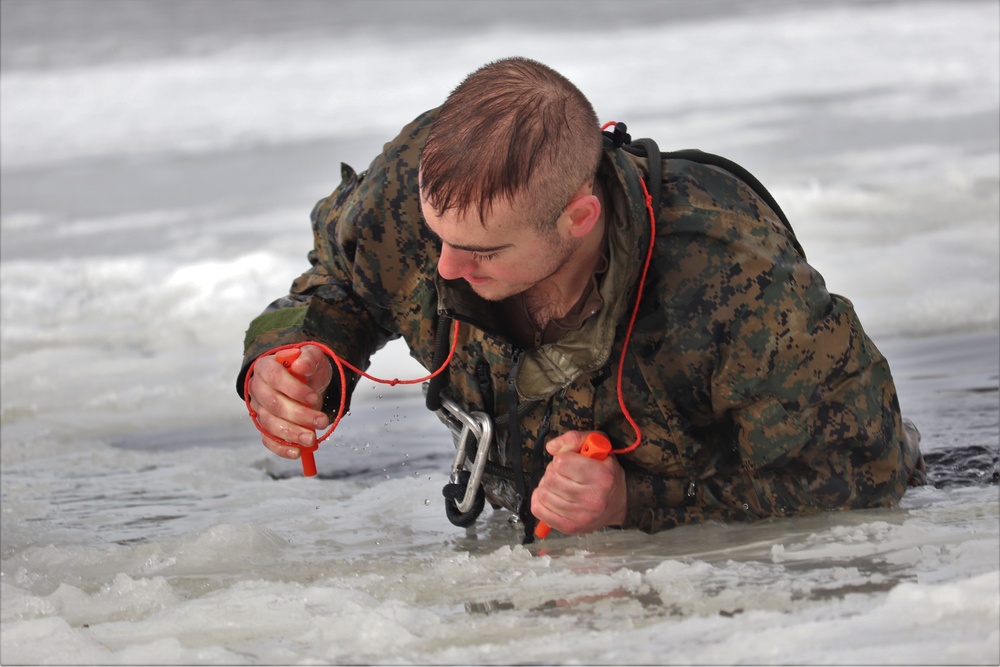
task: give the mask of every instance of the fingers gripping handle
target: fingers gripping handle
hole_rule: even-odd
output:
[[[317,449],[319,444],[328,438],[336,429],[345,413],[348,381],[346,373],[347,369],[374,382],[394,386],[398,384],[411,385],[420,384],[436,377],[446,370],[455,354],[458,345],[460,321],[454,320],[452,338],[450,350],[441,365],[434,371],[426,376],[410,379],[383,379],[368,374],[337,355],[335,351],[321,342],[293,343],[277,348],[264,355],[273,354],[280,363],[291,372],[290,367],[301,354],[300,348],[306,344],[318,347],[331,361],[336,369],[334,380],[339,376],[340,395],[339,406],[333,421],[325,433],[319,436],[313,445],[309,447],[287,441],[269,432],[261,425],[256,412],[251,406],[251,399],[249,388],[254,369],[254,362],[244,377],[243,393],[248,412],[256,428],[265,436],[282,444],[300,449],[304,475],[311,476],[316,474],[313,452]],[[293,377],[305,383],[306,379],[292,372]]]
[[[595,460],[605,460],[612,450],[611,443],[607,437],[601,433],[597,432],[592,432],[586,437],[579,453],[582,455]],[[550,531],[550,526],[543,522],[539,522],[535,530],[535,536],[541,539],[546,538]]]
[[[301,382],[306,383],[306,378],[300,374],[291,371],[291,367],[295,360],[300,356],[301,352],[299,348],[282,349],[275,353],[275,359],[287,369],[291,375]],[[316,476],[317,470],[313,453],[318,447],[318,443],[308,447],[303,445],[299,445],[301,452],[301,461],[304,476]]]

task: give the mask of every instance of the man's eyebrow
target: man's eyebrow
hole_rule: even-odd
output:
[[[426,222],[423,215],[420,216],[424,227],[428,232],[444,244],[454,249],[469,252],[480,254],[486,254],[498,252],[513,246],[515,244],[509,243],[493,246],[488,246],[469,244],[454,244],[445,242]]]

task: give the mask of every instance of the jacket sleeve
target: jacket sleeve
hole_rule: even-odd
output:
[[[355,273],[361,184],[364,178],[344,163],[342,167],[342,182],[330,196],[317,203],[311,215],[315,245],[308,255],[310,267],[292,283],[289,294],[274,301],[250,324],[245,336],[243,364],[237,382],[237,389],[242,398],[245,375],[254,360],[271,349],[285,344],[309,341],[320,341],[357,368],[366,369],[371,354],[395,336],[380,325],[372,311],[378,313],[357,294]],[[329,413],[339,404],[340,388],[338,382],[332,382],[324,402],[324,409]],[[348,371],[348,397],[359,377]]]
[[[634,392],[651,397],[638,403],[645,411],[644,443],[621,459],[628,479],[629,507],[627,524],[650,532],[690,522],[751,519],[835,509],[892,505],[902,494],[915,461],[904,434],[896,393],[887,362],[867,337],[849,300],[829,293],[822,278],[795,248],[790,233],[748,188],[714,169],[697,167],[698,178],[674,175],[673,187],[683,189],[687,198],[683,206],[666,207],[656,245],[657,266],[662,267],[654,306],[640,325],[639,339],[647,342],[630,351],[636,368]]]
[[[310,268],[294,281],[289,294],[271,304],[250,326],[245,339],[243,366],[237,386],[242,394],[243,378],[255,358],[278,345],[309,340],[323,342],[347,362],[360,369],[366,369],[371,355],[392,339],[405,337],[416,359],[427,365],[434,345],[420,346],[419,341],[433,341],[433,316],[437,303],[435,283],[436,241],[421,222],[418,182],[419,154],[437,112],[433,109],[418,116],[390,141],[362,174],[342,164],[342,181],[338,188],[315,206],[311,216],[315,244],[309,255]],[[339,404],[339,386],[332,386],[325,399],[326,410]],[[348,374],[348,398],[357,378]]]

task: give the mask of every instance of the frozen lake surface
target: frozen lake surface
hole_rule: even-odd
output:
[[[633,14],[596,3],[401,3],[225,2],[4,2],[2,8],[0,248],[2,553],[0,659],[3,664],[653,663],[997,664],[1000,660],[1000,396],[1000,6],[995,2],[766,2],[616,3]],[[486,513],[469,532],[447,523],[441,493],[453,453],[449,436],[413,387],[360,385],[350,414],[316,456],[321,476],[310,479],[263,449],[234,390],[244,328],[305,266],[311,206],[337,185],[341,160],[361,169],[404,123],[441,100],[464,75],[490,59],[515,54],[531,56],[562,70],[592,97],[601,119],[626,121],[633,136],[653,136],[663,149],[698,147],[742,162],[772,190],[831,290],[852,298],[869,333],[891,362],[904,410],[921,430],[933,484],[910,491],[898,509],[678,529],[655,535],[613,531],[522,546],[505,513]],[[392,344],[372,364],[375,375],[412,378],[425,372]]]

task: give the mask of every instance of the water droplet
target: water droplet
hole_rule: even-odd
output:
[[[430,500],[426,498],[424,502],[425,506],[429,506],[430,504]]]

